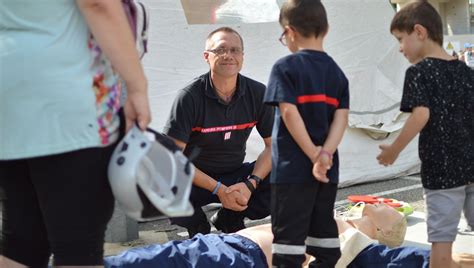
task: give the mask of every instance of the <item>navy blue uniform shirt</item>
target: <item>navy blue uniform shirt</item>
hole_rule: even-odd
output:
[[[349,99],[348,80],[333,59],[324,52],[312,50],[302,50],[287,56],[277,61],[273,66],[264,100],[268,104],[276,106],[282,102],[296,105],[313,143],[322,146],[327,137],[336,109],[349,109]],[[280,111],[276,108],[272,137],[272,160],[271,183],[300,183],[314,180],[312,173],[312,163],[296,143],[288,131],[281,117]],[[328,172],[328,177],[332,183],[338,183],[338,156],[337,151],[334,155],[332,168]]]
[[[239,168],[244,161],[247,141],[252,129],[255,125],[262,138],[267,138],[271,136],[273,117],[273,108],[263,104],[263,97],[266,89],[263,84],[239,74],[236,91],[230,103],[223,102],[217,95],[210,79],[210,73],[206,73],[193,81],[180,91],[174,103],[164,131],[168,135],[187,144],[185,151],[186,156],[194,146],[201,148],[201,153],[193,162],[196,167],[207,174],[219,174],[231,172]]]

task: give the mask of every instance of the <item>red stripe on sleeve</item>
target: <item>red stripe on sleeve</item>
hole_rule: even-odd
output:
[[[337,108],[339,106],[339,102],[336,98],[328,97],[324,94],[317,94],[313,95],[306,95],[300,96],[297,98],[297,102],[298,104],[313,103],[324,102]]]

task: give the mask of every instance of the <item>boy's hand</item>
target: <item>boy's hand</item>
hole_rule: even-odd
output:
[[[322,146],[316,146],[315,149],[314,153],[313,153],[311,158],[310,156],[310,159],[313,164],[313,165],[317,162],[321,152],[322,148]]]
[[[385,144],[378,145],[382,152],[375,158],[378,160],[379,164],[386,166],[392,165],[398,157],[400,151],[395,148],[394,146]]]
[[[333,163],[332,161],[332,157],[327,153],[320,153],[316,161],[313,165],[313,175],[317,181],[319,181],[325,183],[329,182],[329,180],[327,177],[327,172],[331,167]],[[326,152],[322,150],[321,150],[321,152]]]

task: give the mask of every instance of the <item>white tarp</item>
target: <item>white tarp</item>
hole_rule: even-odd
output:
[[[345,72],[350,82],[351,100],[351,110],[349,127],[339,148],[341,158],[340,173],[341,186],[347,186],[352,184],[395,177],[418,169],[417,141],[412,142],[401,154],[395,165],[387,168],[380,166],[374,158],[379,153],[378,144],[391,142],[398,133],[406,117],[400,115],[399,110],[404,74],[408,64],[398,50],[398,44],[389,32],[389,23],[395,12],[388,1],[372,0],[330,0],[324,1],[328,14],[330,30],[325,43],[325,49],[332,56]],[[162,131],[177,91],[194,78],[208,71],[208,67],[202,56],[206,37],[209,32],[221,26],[231,26],[241,33],[244,40],[245,58],[242,73],[266,84],[272,64],[279,58],[290,52],[277,41],[282,31],[278,23],[278,3],[282,1],[266,0],[143,0],[151,9],[151,26],[149,50],[143,61],[149,81],[151,104],[153,115],[152,127]],[[255,130],[251,135],[247,148],[247,160],[254,160],[263,147]]]

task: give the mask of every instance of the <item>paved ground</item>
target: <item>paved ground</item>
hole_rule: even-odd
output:
[[[374,195],[392,198],[410,203],[416,212],[420,212],[420,214],[413,217],[412,224],[409,217],[409,225],[415,225],[424,221],[420,217],[424,211],[423,193],[419,175],[412,175],[384,181],[368,183],[339,189],[336,204],[336,208],[347,205],[347,195]],[[139,239],[124,243],[105,243],[105,255],[115,255],[122,251],[131,247],[140,246],[155,243],[164,243],[171,240],[180,240],[188,238],[186,230],[178,226],[170,225],[169,220],[165,218],[155,221],[140,223],[138,224],[139,232]],[[412,230],[411,238],[415,245],[426,246],[426,226],[418,226],[416,230]],[[462,251],[467,252],[474,251],[474,233],[471,236],[465,237],[462,246]],[[256,221],[246,221],[247,227],[270,222],[268,218]],[[218,210],[218,206],[211,205],[205,208],[209,217]],[[1,228],[1,212],[0,214],[0,230]]]
[[[345,188],[339,189],[337,198],[336,207],[347,205],[347,196],[352,195],[364,195],[368,194],[392,198],[410,203],[416,211],[424,212],[423,193],[420,179],[418,175],[413,175],[385,181],[362,184]],[[132,246],[137,246],[152,243],[162,243],[171,240],[180,240],[188,238],[186,230],[178,226],[170,224],[168,219],[163,219],[155,221],[139,223],[140,239],[126,243],[110,243],[106,244],[106,254],[111,255],[116,254],[121,251]],[[257,221],[246,221],[247,227],[270,222],[269,218]],[[219,207],[210,205],[207,209],[206,214],[210,217]]]
[[[336,207],[347,204],[347,196],[357,194],[357,195],[368,194],[382,196],[389,198],[393,198],[398,200],[402,200],[411,204],[421,211],[423,211],[422,192],[422,187],[419,177],[415,176],[410,176],[397,179],[380,182],[371,183],[359,185],[341,189],[338,192]],[[183,234],[186,230],[178,226],[172,225],[171,226],[167,219],[163,220],[139,224],[139,231],[160,230],[166,230],[169,240],[184,239]],[[210,217],[215,212],[218,207],[211,207],[213,206],[207,208],[208,210],[206,214]],[[268,220],[247,222],[250,225],[260,224],[263,222],[268,223],[269,219]]]

